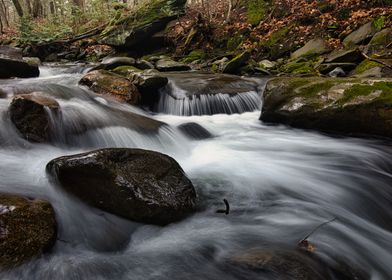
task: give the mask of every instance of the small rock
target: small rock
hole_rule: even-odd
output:
[[[272,69],[276,67],[276,62],[274,62],[267,60],[263,60],[258,63],[260,67],[261,68],[265,69],[269,70],[267,69]]]
[[[37,65],[35,66],[41,65],[41,60],[37,57],[23,57],[23,61],[27,62],[30,65]]]
[[[50,161],[47,166],[47,171],[55,178],[64,189],[77,196],[83,201],[98,208],[134,221],[143,223],[166,224],[177,221],[194,210],[196,195],[194,188],[191,182],[186,176],[177,162],[169,156],[156,152],[138,149],[112,148],[114,149],[103,149],[81,154],[61,157]]]
[[[153,64],[151,62],[144,60],[137,60],[136,63],[136,67],[142,70],[153,69],[155,68]]]
[[[88,87],[93,91],[98,94],[106,95],[111,97],[120,102],[125,102],[130,104],[135,105],[139,104],[141,97],[139,92],[136,86],[131,82],[127,79],[119,75],[109,72],[105,70],[97,70],[90,72],[81,78],[78,84],[84,85]]]
[[[55,243],[57,235],[57,227],[55,217],[55,213],[50,203],[42,200],[34,200],[14,195],[4,194],[0,194],[0,270],[14,267],[35,257],[49,250]]]
[[[168,58],[165,58],[161,59],[156,62],[156,68],[160,71],[164,72],[175,71],[186,71],[191,70],[190,66],[187,65],[179,62],[174,61]]]
[[[60,108],[59,104],[55,99],[44,96],[43,93],[37,92],[27,94],[21,94],[14,97],[9,108],[9,112],[11,120],[22,136],[27,140],[34,142],[49,142],[54,129],[51,116],[47,113],[50,111],[53,115],[59,114]]]
[[[327,74],[337,68],[341,68],[343,70],[347,72],[349,72],[356,68],[357,66],[357,64],[353,63],[323,63],[319,65],[317,69],[321,74]]]
[[[134,58],[128,57],[108,57],[110,58],[105,58],[100,65],[97,66],[90,70],[91,71],[102,69],[105,70],[109,70],[114,69],[120,66],[134,66],[136,65],[136,61]]]
[[[336,78],[337,77],[345,77],[346,75],[345,71],[342,68],[338,67],[336,68],[330,72],[329,71],[328,76]]]

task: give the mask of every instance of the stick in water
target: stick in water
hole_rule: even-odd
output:
[[[299,244],[304,241],[305,241],[314,233],[319,229],[324,226],[328,224],[333,222],[333,221],[337,220],[337,217],[334,217],[334,218],[321,224],[316,227],[304,238],[299,242]]]
[[[225,213],[227,216],[230,212],[230,206],[227,200],[225,199],[223,199],[223,201],[225,204],[226,208],[225,210],[221,209],[217,210],[216,213]]]

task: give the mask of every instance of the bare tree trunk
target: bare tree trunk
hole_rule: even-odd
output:
[[[4,2],[4,0],[1,0],[1,5],[0,9],[1,13],[1,17],[3,21],[3,27],[6,26],[4,27],[9,27],[9,21],[8,17],[7,8]]]
[[[228,23],[230,22],[230,19],[233,6],[233,0],[228,0],[229,7],[228,8],[227,16],[225,22]]]
[[[24,13],[21,5],[19,1],[20,0],[12,0],[12,1],[14,5],[16,10],[19,17],[23,17]]]
[[[33,5],[32,16],[35,18],[42,17],[43,13],[43,8],[42,4],[40,0],[35,0],[33,1]]]

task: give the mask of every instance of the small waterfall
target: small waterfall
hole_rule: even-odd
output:
[[[157,112],[174,115],[181,115],[185,116],[198,115],[231,114],[255,111],[261,109],[261,93],[265,85],[265,80],[248,79],[227,75],[216,75],[212,78],[204,74],[192,73],[183,73],[181,74],[174,74],[168,75],[169,83],[165,88],[161,90],[159,102],[155,110]]]

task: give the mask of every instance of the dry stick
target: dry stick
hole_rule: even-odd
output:
[[[362,52],[362,55],[367,59],[371,61],[373,61],[381,64],[388,68],[392,69],[392,65],[390,65],[380,60],[373,58],[369,57],[369,56]]]
[[[390,43],[385,47],[387,48],[392,47],[392,42]]]
[[[321,224],[316,227],[304,238],[298,243],[300,243],[307,240],[309,237],[319,229],[324,226],[338,219],[336,218],[338,217],[334,217],[334,218]]]

